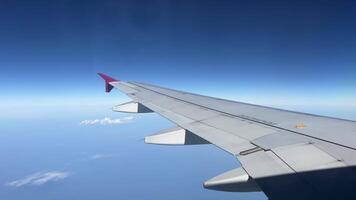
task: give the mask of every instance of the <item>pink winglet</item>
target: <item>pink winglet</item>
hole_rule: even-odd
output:
[[[109,76],[102,73],[98,73],[99,77],[100,76],[108,83],[116,81],[119,81]]]
[[[109,83],[117,81],[119,81],[115,79],[102,73],[98,73],[98,75],[102,77],[105,81],[105,90],[106,92],[110,92],[113,88],[113,86]]]

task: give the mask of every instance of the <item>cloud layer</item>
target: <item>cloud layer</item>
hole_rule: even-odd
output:
[[[110,117],[106,117],[101,119],[90,119],[84,120],[80,122],[80,125],[112,125],[123,124],[133,122],[134,119],[136,119],[132,116],[127,116],[127,117],[112,119]]]
[[[63,171],[50,171],[48,172],[41,172],[35,173],[21,179],[17,180],[7,183],[5,184],[8,186],[16,187],[20,187],[28,185],[32,185],[39,186],[45,184],[49,182],[53,182],[61,180],[66,178],[69,176],[69,172]]]

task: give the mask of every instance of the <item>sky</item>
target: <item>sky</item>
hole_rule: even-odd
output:
[[[61,99],[81,101],[83,97],[101,101],[104,94],[99,90],[103,87],[95,73],[104,72],[123,80],[146,82],[201,93],[240,100],[252,101],[261,104],[312,104],[355,105],[356,73],[356,21],[356,4],[351,1],[169,1],[79,1],[64,0],[56,1],[23,1],[1,0],[0,13],[0,63],[1,69],[0,78],[2,82],[0,86],[2,101],[8,102],[32,100],[37,102],[43,99]]]
[[[236,167],[237,161],[213,147],[189,147],[169,149],[141,144],[143,136],[173,125],[155,115],[141,116],[126,125],[127,116],[111,112],[110,108],[129,99],[116,91],[105,94],[103,81],[95,73],[102,72],[121,80],[145,82],[206,95],[293,110],[356,120],[356,3],[352,1],[336,1],[326,0],[294,1],[290,0],[272,1],[253,0],[249,1],[206,0],[202,1],[142,0],[85,0],[0,0],[0,150],[0,169],[7,173],[0,175],[0,197],[5,195],[9,199],[21,199],[29,194],[35,199],[46,199],[50,193],[53,199],[74,199],[78,198],[95,199],[105,192],[107,200],[134,191],[118,179],[117,175],[145,190],[142,194],[149,194],[149,189],[155,189],[163,182],[168,193],[152,195],[151,199],[164,198],[174,195],[177,199],[190,197],[213,199],[234,199],[236,194],[207,191],[201,188],[201,183],[210,177]],[[75,191],[79,195],[60,196],[55,192]],[[148,174],[142,173],[140,166],[154,166]],[[165,174],[153,183],[148,182],[154,178],[157,171]],[[176,186],[167,176],[181,183],[176,191],[168,189]],[[109,183],[124,187],[120,189],[108,187]],[[42,163],[31,162],[32,157],[41,159]],[[121,162],[126,162],[136,167],[127,168]],[[69,189],[78,184],[84,184],[80,189]],[[49,179],[54,185],[42,187]],[[139,169],[141,177],[132,177]],[[173,166],[183,165],[182,172]],[[99,170],[103,176],[92,176]],[[133,199],[141,199],[140,195],[135,193]],[[257,194],[256,199],[264,199],[261,194]],[[187,173],[189,177],[188,181],[182,177]],[[60,156],[58,160],[53,159],[52,155]],[[104,161],[92,166],[91,162]],[[252,197],[242,194],[241,199]],[[13,188],[25,188],[20,192]],[[104,186],[97,189],[98,182]],[[136,156],[146,159],[131,159]],[[85,191],[91,191],[90,195],[85,195]],[[143,177],[142,182],[134,181]],[[36,187],[26,188],[29,184]],[[167,164],[166,159],[173,165]]]

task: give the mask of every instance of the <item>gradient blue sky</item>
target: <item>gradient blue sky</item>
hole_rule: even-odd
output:
[[[23,1],[1,0],[0,13],[0,61],[1,99],[3,104],[22,104],[79,101],[90,99],[90,102],[103,101],[102,85],[95,73],[101,71],[122,79],[153,83],[200,93],[269,105],[293,105],[298,104],[355,106],[356,75],[356,3],[349,1],[173,1],[93,1],[74,1],[70,0],[52,1]]]
[[[242,1],[180,1],[160,0],[144,1],[128,0],[124,1],[90,0],[0,0],[0,172],[0,197],[11,200],[24,199],[115,199],[119,198],[142,199],[266,199],[261,193],[243,194],[217,192],[203,189],[202,182],[225,171],[238,167],[238,163],[233,157],[210,145],[198,146],[168,147],[144,145],[142,140],[144,136],[172,126],[170,122],[153,114],[144,115],[130,124],[103,126],[85,126],[77,125],[83,120],[126,117],[122,114],[114,113],[108,108],[129,99],[115,91],[106,95],[103,82],[95,73],[104,72],[120,79],[151,83],[173,88],[224,98],[356,120],[356,1],[329,1],[325,0],[295,1],[290,0],[272,1],[258,0]],[[70,174],[65,179],[38,186],[27,184],[23,187],[13,187],[8,184],[40,172],[55,172],[59,170]],[[104,155],[104,159],[89,159],[96,155]]]

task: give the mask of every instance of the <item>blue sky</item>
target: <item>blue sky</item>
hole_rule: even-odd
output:
[[[190,91],[265,104],[331,104],[355,106],[356,73],[356,22],[355,2],[345,1],[189,1],[61,1],[1,1],[0,14],[1,29],[0,36],[1,93],[4,103],[17,100],[39,102],[43,99],[48,102],[60,99],[68,101],[82,101],[81,97],[101,101],[103,96],[101,83],[95,73],[99,71],[105,72],[121,79],[153,83]]]
[[[116,91],[105,94],[103,81],[95,73],[103,72],[119,79],[145,82],[218,97],[356,120],[356,3],[352,1],[257,1],[176,1],[166,0],[140,1],[132,0],[120,1],[43,0],[25,1],[0,0],[0,124],[0,170],[0,196],[9,199],[79,199],[99,199],[103,197],[110,199],[130,195],[134,199],[164,199],[168,197],[206,199],[266,199],[260,194],[240,194],[224,193],[205,190],[201,187],[203,181],[223,172],[237,167],[238,163],[234,158],[212,146],[186,147],[168,147],[144,145],[141,139],[145,136],[173,125],[169,122],[153,114],[142,116],[127,124],[102,126],[98,124],[86,126],[79,125],[82,120],[110,119],[121,119],[127,116],[112,112],[109,108],[129,99]],[[48,174],[59,179],[39,187],[30,185],[47,178]],[[34,178],[24,187],[17,185],[27,178]]]

